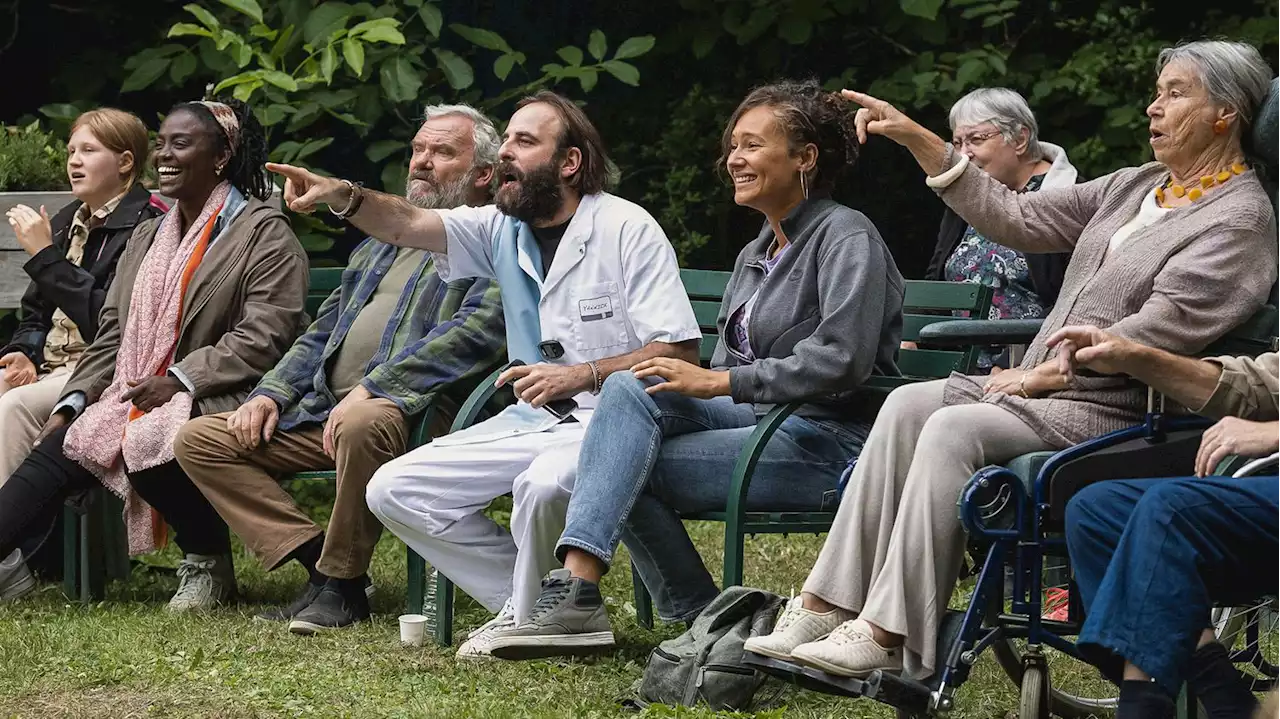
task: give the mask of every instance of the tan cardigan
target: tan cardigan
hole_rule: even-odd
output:
[[[184,310],[174,363],[195,386],[194,399],[201,415],[236,410],[264,373],[276,365],[307,321],[304,304],[308,287],[308,260],[284,214],[254,197],[203,258],[183,297]],[[121,258],[100,317],[100,330],[63,390],[63,397],[82,391],[89,403],[96,401],[113,379],[116,355],[128,317],[133,285],[146,253],[152,245],[163,216],[139,224]]]
[[[1263,305],[1276,278],[1277,252],[1275,220],[1269,199],[1251,169],[1189,206],[1171,211],[1148,227],[1134,233],[1108,257],[1111,236],[1137,215],[1142,199],[1167,177],[1168,171],[1160,162],[1137,168],[1126,168],[1086,183],[1032,193],[1015,193],[971,164],[952,184],[940,191],[941,198],[978,231],[996,242],[1026,252],[1073,252],[1059,299],[1027,352],[1021,369],[1031,369],[1057,354],[1044,345],[1048,335],[1067,325],[1096,325],[1142,344],[1182,355],[1194,355],[1250,317]],[[1003,394],[983,395],[983,379],[954,374],[948,381],[943,400],[949,404],[984,402],[999,405],[1020,417],[1051,445],[1065,447],[1135,424],[1145,412],[1145,391],[1115,378],[1078,378],[1070,389],[1029,400]],[[948,167],[959,157],[948,147]]]

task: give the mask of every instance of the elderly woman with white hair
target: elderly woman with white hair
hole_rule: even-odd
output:
[[[1019,367],[988,377],[961,376],[900,387],[887,398],[860,455],[829,536],[800,596],[790,603],[771,634],[747,641],[747,650],[846,676],[863,676],[875,670],[902,671],[918,679],[935,673],[938,627],[959,574],[966,539],[954,505],[963,486],[976,470],[1029,452],[1060,449],[1137,423],[1145,410],[1145,392],[1121,377],[1087,377],[1062,371],[1046,339],[1065,325],[1092,324],[1139,343],[1181,355],[1196,354],[1261,308],[1276,277],[1275,223],[1271,204],[1240,144],[1271,84],[1272,72],[1255,48],[1239,43],[1206,40],[1164,50],[1159,57],[1155,96],[1147,109],[1154,162],[1067,187],[1020,194],[975,166],[967,156],[884,101],[847,90],[844,95],[862,106],[854,120],[860,137],[884,135],[909,149],[944,202],[986,237],[1023,252],[1074,251],[1059,298]]]
[[[1040,140],[1037,120],[1022,95],[1006,88],[980,88],[965,95],[952,106],[949,116],[953,147],[991,177],[1017,193],[1071,186],[1077,181],[1077,173],[1062,147]],[[1025,253],[987,238],[948,206],[941,221],[936,247],[924,279],[982,284],[993,288],[993,303],[987,319],[1035,319],[1045,317],[1058,296],[1071,253]],[[996,349],[980,352],[977,369],[984,374],[994,367],[1008,369],[1008,358]]]

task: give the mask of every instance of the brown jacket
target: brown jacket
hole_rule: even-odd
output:
[[[1280,369],[1277,352],[1263,354],[1257,358],[1224,356],[1208,360],[1221,366],[1223,371],[1213,394],[1203,407],[1197,409],[1198,414],[1216,418],[1231,416],[1262,422],[1277,420],[1280,401]]]
[[[1095,325],[1137,342],[1182,355],[1195,355],[1250,317],[1262,306],[1276,278],[1276,228],[1271,203],[1251,169],[1187,207],[1177,209],[1129,237],[1114,253],[1107,252],[1113,234],[1137,215],[1143,199],[1168,176],[1168,169],[1156,162],[1136,168],[1127,168],[1086,183],[1032,193],[1016,194],[971,164],[940,196],[984,236],[1023,252],[1073,252],[1058,301],[1025,356],[1022,369],[1034,368],[1056,354],[1044,344],[1050,334],[1067,325]],[[1078,378],[1070,389],[1029,400],[1005,394],[983,395],[983,379],[952,375],[944,396],[949,405],[979,401],[999,405],[1026,421],[1048,444],[1063,447],[1135,424],[1144,413],[1146,396],[1143,390],[1113,378]]]
[[[304,305],[308,286],[308,262],[304,251],[281,211],[251,197],[242,211],[207,252],[191,280],[183,299],[183,317],[175,354],[175,366],[195,385],[194,400],[201,415],[234,410],[242,403],[259,379],[278,362],[307,321]],[[157,233],[162,216],[139,224],[121,259],[101,313],[99,332],[65,387],[63,397],[81,391],[89,404],[97,400],[113,379],[121,337],[128,318],[132,289],[142,262]]]

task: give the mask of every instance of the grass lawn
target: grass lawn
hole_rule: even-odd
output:
[[[635,716],[619,707],[618,700],[640,676],[651,646],[680,632],[678,627],[662,626],[647,632],[636,623],[627,563],[605,578],[604,588],[619,647],[612,655],[584,661],[473,664],[454,661],[452,649],[400,647],[396,617],[404,610],[405,550],[397,540],[384,534],[371,571],[377,590],[373,620],[356,628],[312,639],[290,635],[282,625],[253,621],[254,612],[289,599],[305,579],[302,570],[292,565],[269,575],[242,552],[235,557],[243,602],[203,616],[171,616],[162,609],[175,587],[176,548],[146,557],[129,583],[110,586],[108,600],[92,607],[67,602],[58,586],[46,585],[22,602],[0,606],[0,717],[584,717]],[[821,537],[777,536],[748,539],[747,582],[785,595],[799,588],[821,544]],[[893,717],[892,709],[869,701],[837,699],[788,687],[753,716],[770,717]],[[1016,692],[991,658],[985,656],[958,699],[957,717],[1003,717],[1017,706]],[[689,525],[715,576],[720,574],[722,524]],[[459,594],[456,635],[488,618],[481,606]],[[674,717],[718,716],[706,709],[650,707],[643,716]],[[1092,681],[1089,671],[1073,664],[1069,669],[1077,681]],[[770,681],[758,697],[772,697],[780,684]]]

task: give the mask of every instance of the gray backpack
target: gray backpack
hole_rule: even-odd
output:
[[[785,599],[768,591],[737,586],[725,590],[704,609],[687,632],[676,638],[662,642],[651,654],[643,678],[639,684],[637,706],[653,703],[693,706],[703,701],[714,710],[741,710],[747,708],[767,676],[743,664],[743,644],[747,638],[770,633]]]

